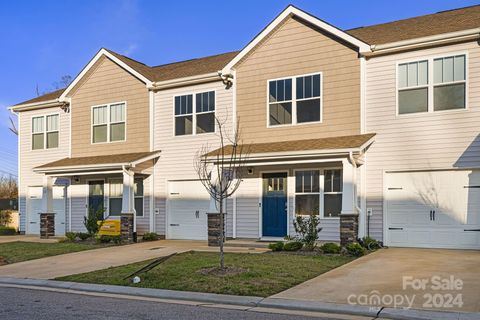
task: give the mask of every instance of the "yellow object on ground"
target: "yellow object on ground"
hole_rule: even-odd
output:
[[[120,220],[105,220],[103,224],[98,233],[99,235],[103,235],[116,236],[120,235]],[[100,224],[101,222],[102,221],[97,222]]]

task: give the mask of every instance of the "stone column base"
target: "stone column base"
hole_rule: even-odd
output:
[[[221,213],[207,213],[208,221],[208,246],[220,246],[221,224]],[[223,213],[224,217],[225,218],[225,213],[224,215]],[[224,229],[224,233],[225,235],[225,231]],[[225,219],[224,220],[225,223]]]
[[[54,237],[55,235],[55,214],[53,213],[40,213],[40,238],[44,239],[48,239],[50,237]]]
[[[134,218],[133,213],[121,213],[120,222],[121,220],[121,228],[120,233],[122,242],[132,243],[134,240],[134,234],[133,230],[134,222]]]
[[[340,214],[340,241],[342,246],[351,243],[356,242],[358,237],[358,214]]]

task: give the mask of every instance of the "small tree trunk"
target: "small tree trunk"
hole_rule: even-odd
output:
[[[224,223],[223,204],[223,199],[221,199],[220,202],[219,206],[220,212],[220,237],[219,241],[220,249],[220,265],[221,269],[224,269],[225,268],[224,261]]]

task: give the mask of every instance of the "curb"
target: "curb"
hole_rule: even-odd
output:
[[[315,301],[299,300],[276,298],[266,298],[251,296],[241,296],[195,292],[120,286],[69,282],[50,280],[46,280],[22,278],[4,278],[0,277],[0,284],[7,285],[26,286],[42,288],[47,288],[122,295],[128,295],[168,300],[175,300],[214,304],[242,306],[253,308],[257,307],[266,308],[327,313],[355,315],[375,318],[379,317],[381,318],[405,320],[428,320],[432,319],[445,320],[469,320],[480,319],[480,313],[475,313],[444,311],[436,311],[409,309],[379,308],[378,310],[365,306],[360,306],[319,302]]]

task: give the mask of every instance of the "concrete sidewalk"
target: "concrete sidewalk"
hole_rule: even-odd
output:
[[[27,242],[48,243],[54,243],[58,242],[58,239],[54,238],[46,239],[39,239],[41,238],[37,236],[17,235],[12,235],[10,236],[0,236],[0,243],[6,243],[19,241],[22,242]]]
[[[6,265],[0,267],[0,277],[43,279],[52,279],[64,276],[88,272],[133,263],[168,255],[174,253],[180,253],[192,250],[198,251],[217,252],[219,248],[213,247],[208,247],[206,241],[160,240],[161,241],[145,242],[128,245],[103,248],[60,255]],[[224,252],[255,253],[266,252],[268,249],[256,248],[227,247]]]
[[[424,249],[404,248],[391,248],[380,250],[330,271],[271,297],[273,298],[307,300],[325,303],[345,304],[351,302],[362,304],[362,298],[367,297],[368,301],[378,301],[371,298],[375,296],[388,300],[392,297],[398,297],[398,302],[402,298],[404,303],[399,303],[398,307],[405,307],[409,306],[406,296],[412,302],[411,308],[449,311],[480,312],[480,251],[467,250]],[[452,277],[461,281],[462,289],[445,290],[432,288],[434,275],[443,281],[450,281]],[[408,285],[404,290],[403,285],[404,277],[408,277],[417,281],[422,280],[428,281],[424,289],[420,288],[415,289]],[[462,301],[461,305],[457,303],[447,304],[451,294],[454,298],[459,295]],[[426,295],[436,297],[430,305]],[[384,303],[382,305],[393,306]]]

